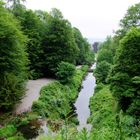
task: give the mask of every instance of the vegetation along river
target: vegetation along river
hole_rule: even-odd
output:
[[[79,126],[77,128],[78,130],[82,130],[80,129],[85,128],[90,131],[91,127],[91,125],[89,124],[87,124],[87,120],[90,115],[89,102],[90,98],[93,94],[94,93],[94,89],[96,85],[95,77],[93,76],[93,72],[89,72],[86,77],[82,84],[82,88],[77,99],[75,103],[76,111],[78,118],[79,122]],[[95,63],[90,69],[90,71],[94,69],[95,69],[96,65]]]

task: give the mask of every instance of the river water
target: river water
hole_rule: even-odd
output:
[[[81,128],[85,128],[89,131],[90,131],[92,126],[89,124],[87,124],[87,119],[88,119],[90,115],[90,111],[89,106],[90,97],[93,96],[94,90],[94,89],[96,85],[95,77],[93,76],[93,72],[89,72],[86,77],[85,79],[82,83],[82,87],[83,87],[80,92],[78,97],[75,103],[76,111],[79,122],[79,126],[76,128],[79,130],[83,129]],[[90,69],[95,69],[96,65],[95,63]]]

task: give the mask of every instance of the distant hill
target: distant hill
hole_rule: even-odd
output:
[[[93,44],[95,42],[102,42],[106,40],[103,38],[87,38],[90,44]]]

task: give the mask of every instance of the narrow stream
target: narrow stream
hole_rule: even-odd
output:
[[[88,119],[90,115],[89,102],[91,95],[92,97],[94,93],[94,89],[96,85],[95,77],[93,76],[93,72],[88,72],[88,73],[85,79],[82,83],[82,87],[83,87],[79,93],[79,95],[74,105],[76,107],[76,111],[79,122],[79,124],[77,128],[79,130],[83,129],[81,128],[85,128],[89,131],[90,131],[92,126],[91,124],[87,124],[87,119]],[[44,132],[41,134],[47,135],[48,133],[48,129],[46,123],[46,121],[41,127]],[[93,65],[92,66],[89,71],[93,71],[94,68],[95,70],[96,64],[95,64]],[[54,133],[50,131],[49,133],[53,135]]]
[[[90,131],[92,126],[89,124],[87,124],[87,119],[88,119],[90,115],[89,102],[91,96],[93,96],[95,85],[96,85],[95,78],[93,75],[93,72],[89,72],[86,77],[82,84],[82,88],[83,87],[80,92],[78,97],[75,103],[76,111],[79,122],[79,126],[76,128],[79,130],[83,129],[81,128],[85,128],[89,131]],[[95,63],[90,69],[93,70],[91,69],[95,69],[96,65]]]

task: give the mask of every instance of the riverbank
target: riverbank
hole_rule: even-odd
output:
[[[47,86],[43,87],[41,91],[41,95],[39,98],[39,100],[34,103],[33,108],[32,106],[33,111],[27,112],[20,115],[15,116],[11,117],[10,121],[5,124],[0,130],[0,138],[13,139],[29,139],[37,137],[37,136],[39,132],[37,131],[41,128],[42,122],[45,120],[47,122],[47,126],[51,127],[52,131],[57,131],[64,127],[68,125],[73,125],[78,124],[76,117],[70,117],[74,115],[72,105],[75,101],[78,95],[78,92],[81,86],[81,83],[87,72],[88,68],[87,66],[83,66],[82,68],[76,70],[76,73],[72,80],[69,84],[65,85],[60,84],[59,82],[55,82]]]
[[[76,70],[76,73],[70,82],[62,85],[60,82],[54,82],[51,84],[47,86],[44,86],[41,91],[41,95],[38,101],[34,102],[34,103],[32,108],[33,112],[39,113],[37,114],[41,116],[47,118],[47,122],[48,126],[50,126],[53,131],[59,131],[62,126],[64,125],[65,121],[67,121],[67,125],[74,125],[78,124],[78,121],[76,117],[75,110],[74,106],[73,105],[78,95],[79,89],[80,91],[82,81],[86,74],[88,70],[88,66],[82,66],[82,67]],[[57,123],[57,128],[56,126]]]
[[[109,86],[107,85],[101,85],[103,86],[97,85],[96,89],[95,90],[94,96],[91,97],[90,101],[90,105],[91,115],[88,120],[88,122],[92,124],[94,127],[91,132],[91,136],[90,134],[91,139],[96,140],[108,140],[117,139],[118,135],[117,134],[116,124],[115,111],[115,100],[112,95],[112,94],[109,89]]]
[[[38,99],[40,95],[40,91],[42,87],[54,81],[54,79],[42,78],[44,79],[30,80],[28,82],[26,88],[27,90],[25,95],[21,101],[21,103],[19,103],[16,107],[16,108],[14,112],[17,114],[22,114],[20,113],[31,111],[31,108],[34,101],[38,100]]]

